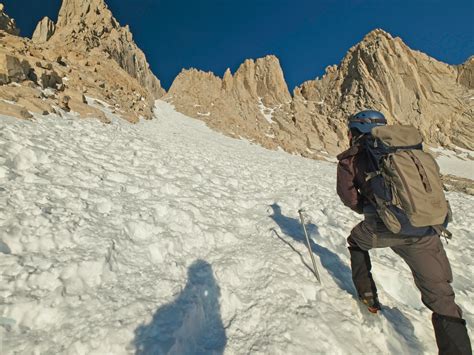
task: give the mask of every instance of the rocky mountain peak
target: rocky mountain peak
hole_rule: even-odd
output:
[[[409,47],[399,37],[395,37],[381,29],[374,29],[349,50],[339,65],[328,66],[321,78],[307,81],[293,91],[293,99],[289,93],[278,58],[271,56],[243,62],[234,75],[227,69],[222,80],[216,77],[212,85],[200,79],[190,95],[189,88],[173,83],[173,102],[178,110],[190,116],[204,120],[208,125],[231,136],[247,138],[269,148],[281,147],[287,151],[317,158],[337,154],[347,147],[347,119],[351,114],[364,109],[374,109],[383,112],[391,123],[414,125],[419,129],[428,145],[456,146],[468,149],[474,149],[472,130],[466,129],[472,125],[472,88],[474,84],[474,57],[459,66],[450,66]]]
[[[199,90],[206,90],[208,93],[212,91],[219,91],[221,86],[221,79],[216,76],[211,72],[207,72],[199,70],[194,68],[188,69],[182,69],[181,71],[175,79],[171,88],[170,89],[170,94],[174,95],[186,92],[188,93],[193,92],[199,88]]]
[[[159,81],[151,71],[144,54],[133,41],[133,37],[128,26],[121,27],[103,0],[63,0],[58,19],[58,25],[46,17],[39,22],[31,40],[24,38],[4,34],[0,36],[0,98],[9,102],[0,100],[0,111],[21,118],[32,118],[34,114],[46,115],[50,113],[74,112],[82,117],[96,117],[107,123],[107,115],[99,107],[105,102],[112,111],[130,122],[152,118],[155,100],[164,94]],[[13,22],[0,7],[0,28],[14,34],[18,32]]]
[[[74,27],[82,24],[85,25],[94,25],[98,24],[116,26],[117,24],[113,17],[104,0],[63,0],[63,2],[59,12],[57,26],[64,29],[69,28],[73,29]]]
[[[389,33],[380,28],[376,28],[365,35],[363,39],[359,44],[366,43],[383,40],[389,40],[393,39],[393,36]]]
[[[358,67],[362,64],[371,65],[373,64],[390,66],[393,62],[388,59],[393,56],[402,57],[411,56],[414,51],[409,48],[399,37],[395,37],[381,29],[375,29],[367,34],[362,41],[351,47],[341,63],[341,67],[345,65]]]
[[[47,41],[51,38],[54,33],[56,29],[56,25],[55,24],[52,20],[47,17],[44,17],[38,24],[33,34],[32,39],[34,42],[39,43],[43,43]]]
[[[472,65],[469,61],[457,68],[438,61],[421,52],[411,49],[398,37],[393,37],[385,31],[378,29],[367,34],[361,42],[351,48],[338,67],[329,67],[321,79],[307,82],[295,90],[296,117],[298,121],[324,121],[329,117],[333,131],[342,136],[345,129],[345,121],[350,114],[365,109],[375,109],[383,112],[391,123],[408,124],[415,125],[421,132],[427,144],[450,146],[454,145],[468,149],[474,148],[471,133],[460,127],[469,127],[471,106],[469,95],[463,85],[468,88],[472,81]],[[322,138],[323,144],[328,151],[336,151],[339,147],[330,147],[332,141]],[[318,134],[322,136],[320,129],[323,125],[316,123]]]
[[[63,0],[55,32],[50,41],[54,42],[56,46],[68,47],[72,50],[80,48],[82,52],[100,52],[116,61],[120,67],[137,80],[157,99],[165,93],[159,81],[152,73],[144,54],[134,42],[132,34],[128,26],[121,27],[103,0]]]
[[[16,24],[15,20],[9,17],[4,11],[4,4],[0,2],[0,30],[6,31],[8,33],[17,36],[19,35],[20,31],[16,26]]]
[[[232,90],[233,86],[233,77],[230,68],[227,68],[227,69],[224,74],[222,82],[222,88],[224,91],[228,91]]]
[[[242,97],[249,96],[254,99],[262,98],[266,106],[274,106],[291,100],[291,96],[288,89],[280,63],[277,57],[273,55],[269,55],[255,60],[249,59],[245,60],[243,64],[237,70],[233,78],[233,90]]]

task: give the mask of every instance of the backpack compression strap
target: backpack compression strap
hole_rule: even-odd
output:
[[[407,151],[408,156],[409,156],[415,165],[417,169],[424,187],[426,192],[430,193],[431,191],[432,193],[432,188],[427,175],[426,171],[418,157],[411,151]]]

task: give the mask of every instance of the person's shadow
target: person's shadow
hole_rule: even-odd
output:
[[[136,350],[135,355],[150,355],[173,354],[194,355],[203,354],[222,355],[227,342],[226,333],[221,319],[219,303],[220,289],[216,283],[211,265],[204,260],[197,260],[188,268],[188,279],[185,287],[173,302],[159,308],[154,315],[152,321],[148,324],[139,326],[135,331],[134,345]]]
[[[305,225],[310,239],[310,242],[313,253],[319,256],[321,264],[331,276],[339,287],[355,297],[356,297],[356,292],[352,280],[352,273],[349,267],[345,264],[342,261],[338,255],[326,248],[315,243],[311,238],[311,236],[319,236],[318,227],[314,224],[310,223]],[[305,238],[301,223],[298,219],[288,217],[282,214],[281,207],[275,203],[270,206],[274,212],[270,217],[275,221],[280,228],[281,232],[299,242],[306,244]],[[274,228],[275,234],[282,240],[286,242],[278,233]]]
[[[352,273],[350,267],[343,263],[339,256],[328,249],[317,244],[312,240],[311,236],[321,237],[318,228],[314,223],[305,224],[313,253],[319,256],[321,264],[324,268],[331,276],[339,287],[349,293],[354,299],[358,299],[357,294],[352,279]],[[423,346],[414,333],[414,326],[407,317],[396,308],[384,306],[382,312],[386,318],[393,326],[398,333],[416,350],[423,349]],[[282,233],[291,238],[306,245],[306,241],[300,220],[282,215],[281,208],[276,202],[270,206],[274,213],[269,217],[274,220],[279,227]],[[302,255],[286,240],[274,229],[273,230],[278,238],[290,246],[293,250],[299,254],[307,268],[312,269],[304,260]],[[367,312],[364,306],[358,303],[361,312]]]

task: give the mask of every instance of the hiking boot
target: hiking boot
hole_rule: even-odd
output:
[[[379,311],[381,310],[381,304],[380,304],[377,296],[374,297],[372,296],[368,297],[359,297],[360,301],[367,306],[368,311],[375,314]]]

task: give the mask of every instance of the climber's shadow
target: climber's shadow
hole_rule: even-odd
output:
[[[159,308],[154,315],[152,320],[149,324],[141,325],[135,330],[135,337],[133,344],[136,350],[136,355],[183,354],[189,355],[194,354],[209,354],[218,355],[223,354],[227,340],[225,330],[221,319],[219,303],[220,289],[214,277],[211,265],[204,260],[197,260],[188,268],[188,279],[185,287],[173,302]]]
[[[315,224],[309,223],[306,227],[310,240],[311,247],[313,251],[319,258],[321,264],[324,268],[325,272],[329,273],[339,287],[347,292],[357,299],[357,293],[353,285],[351,269],[339,258],[339,256],[328,249],[317,244],[312,240],[312,236],[318,239],[321,237],[319,233],[318,228]],[[415,349],[423,349],[423,346],[417,338],[414,332],[414,327],[408,318],[395,307],[391,308],[383,305],[382,313],[393,326],[396,331]],[[277,223],[282,233],[287,236],[299,242],[306,244],[304,233],[299,219],[291,218],[282,214],[280,206],[275,203],[271,205],[273,213],[270,217]],[[278,238],[287,244],[303,258],[303,256],[286,240],[274,229],[274,231]],[[361,313],[368,312],[365,306],[360,305]],[[305,265],[312,270],[312,268],[303,260]]]

